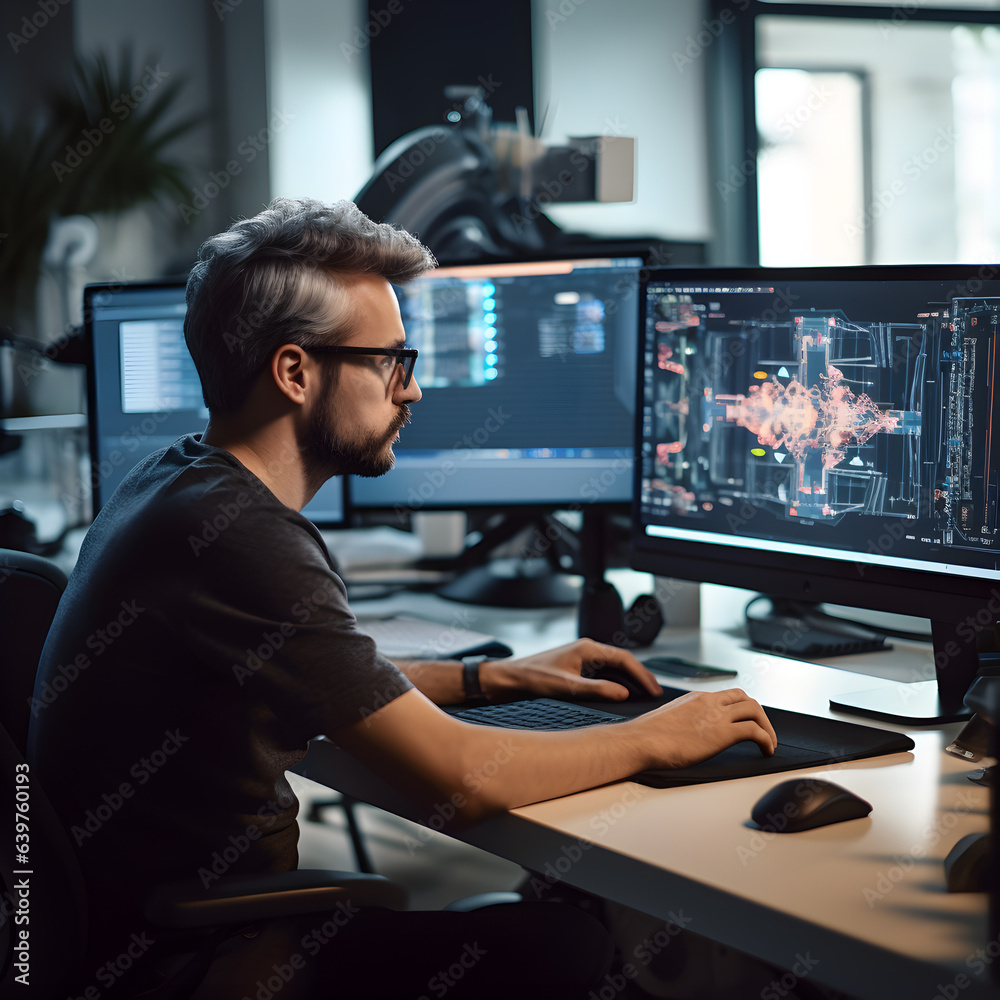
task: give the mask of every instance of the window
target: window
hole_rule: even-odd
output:
[[[816,4],[747,0],[731,45],[722,37],[716,55],[718,151],[714,165],[717,189],[724,195],[717,204],[718,262],[800,265],[895,263],[1000,262],[1000,6],[996,1],[873,6],[865,2]],[[733,174],[732,163],[748,159],[754,175],[733,195],[724,187]],[[716,13],[730,7],[717,0]]]
[[[865,228],[858,223],[866,201],[865,168],[866,157],[864,76],[853,71],[821,72],[787,68],[763,68],[755,75],[755,103],[758,138],[757,171],[760,263],[768,266],[799,265],[863,264],[866,259]]]
[[[799,259],[786,250],[779,262],[789,264],[964,262],[1000,261],[1000,201],[992,194],[1000,179],[1000,31],[995,25],[918,22],[914,20],[791,17],[776,15],[757,18],[757,55],[761,67],[791,66],[806,74],[799,86],[791,87],[786,70],[778,87],[768,81],[775,69],[758,72],[755,90],[757,106],[772,115],[776,100],[819,102],[809,77],[831,77],[816,68],[830,65],[853,66],[858,79],[867,81],[867,109],[858,101],[851,112],[830,83],[821,84],[828,100],[810,117],[800,102],[790,114],[802,123],[778,146],[770,146],[771,132],[760,131],[759,230],[762,263],[787,225],[787,212],[772,188],[797,172],[801,180],[788,191],[797,195],[809,181],[814,216]],[[863,115],[870,115],[870,142],[861,140]],[[860,177],[870,179],[860,205],[856,201]],[[797,154],[798,172],[786,162]],[[770,178],[783,165],[786,177]]]

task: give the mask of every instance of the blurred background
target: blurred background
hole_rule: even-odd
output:
[[[280,196],[362,200],[370,214],[410,225],[444,259],[558,242],[624,245],[651,264],[792,265],[972,263],[994,278],[1000,255],[1000,0],[922,0],[891,6],[864,2],[794,3],[747,0],[57,0],[3,0],[0,17],[0,545],[57,555],[67,534],[90,522],[86,346],[80,340],[85,283],[184,278],[203,240]],[[415,905],[437,906],[469,891],[518,885],[520,868],[370,812],[365,821],[378,869],[407,882]],[[329,823],[304,825],[303,864],[352,866],[340,814],[301,779],[300,798],[319,801]],[[482,138],[477,155],[462,145],[432,180],[425,167],[460,135]],[[587,160],[588,191],[567,190],[563,168]],[[467,224],[478,209],[488,216],[486,248]],[[439,198],[441,218],[458,219],[448,235],[433,229]],[[474,189],[474,208],[451,211]]]

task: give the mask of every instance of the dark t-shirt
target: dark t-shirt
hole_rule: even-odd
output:
[[[413,686],[358,628],[343,586],[316,526],[281,502],[230,453],[201,443],[198,435],[185,437],[142,461],[118,488],[89,531],[43,652],[32,708],[28,758],[76,844],[93,910],[91,961],[114,959],[139,927],[141,900],[150,887],[174,879],[194,878],[209,886],[221,875],[292,870],[297,866],[297,801],[283,773],[303,757],[310,739],[357,721]]]

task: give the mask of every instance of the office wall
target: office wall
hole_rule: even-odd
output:
[[[145,76],[147,63],[158,72],[159,83],[144,100],[155,100],[167,84],[184,81],[169,123],[199,115],[201,123],[170,146],[171,157],[188,168],[190,187],[187,197],[143,208],[115,227],[107,227],[100,256],[91,269],[93,277],[114,278],[121,272],[140,278],[183,272],[190,266],[199,244],[239,215],[252,214],[265,204],[269,194],[267,130],[273,124],[267,105],[264,73],[263,0],[230,0],[218,4],[192,0],[169,3],[136,3],[129,0],[73,0],[75,47],[83,55],[101,50],[115,56],[124,44],[131,45],[138,84]]]
[[[960,63],[953,43],[953,25],[840,19],[782,18],[778,16],[765,19],[759,37],[759,64],[816,70],[846,69],[864,75],[870,95],[871,171],[866,201],[856,217],[848,221],[853,239],[870,230],[871,263],[934,263],[960,259],[956,223],[956,132],[962,131],[955,115],[952,87]]]
[[[705,117],[705,59],[678,66],[673,52],[683,52],[706,18],[706,0],[533,0],[533,24],[536,123],[549,105],[545,134],[553,138],[609,132],[638,137],[638,200],[630,205],[564,206],[552,209],[552,217],[571,230],[614,235],[648,234],[681,239],[706,239],[710,234]],[[272,193],[314,196],[326,200],[353,196],[369,176],[373,162],[370,117],[368,39],[372,33],[393,30],[390,2],[385,4],[385,25],[371,22],[365,0],[347,0],[333,5],[323,0],[266,0],[269,103],[294,110],[296,124],[277,136],[270,149]]]
[[[64,336],[68,327],[81,321],[82,287],[86,282],[140,280],[187,272],[203,239],[225,227],[233,217],[258,211],[269,198],[267,142],[272,121],[265,101],[263,0],[185,0],[136,3],[125,0],[74,0],[73,4],[44,9],[28,2],[4,6],[5,45],[0,53],[0,90],[5,96],[5,120],[42,108],[47,91],[71,84],[74,54],[90,66],[99,53],[109,61],[112,82],[123,89],[105,122],[112,131],[127,128],[154,109],[177,87],[177,95],[152,135],[162,135],[188,119],[198,118],[198,125],[172,140],[162,155],[187,171],[188,189],[121,213],[97,213],[92,221],[54,222],[49,235],[63,231],[62,248],[87,245],[75,242],[96,229],[96,251],[89,259],[48,261],[37,287],[35,315],[25,319],[35,340],[48,344]],[[39,378],[32,377],[15,409],[30,414],[80,411],[83,384],[78,372],[44,364]],[[51,165],[61,183],[59,169],[102,172],[112,144],[89,140],[85,130]]]
[[[557,206],[548,214],[564,228],[593,233],[620,235],[649,234],[679,239],[706,240],[711,232],[708,175],[704,47],[697,41],[708,15],[708,3],[697,0],[534,0],[534,27],[536,122],[545,117],[545,134],[554,138],[570,135],[617,134],[637,137],[637,196],[634,204]]]
[[[201,241],[237,216],[256,212],[272,194],[307,195],[326,200],[352,196],[368,178],[373,163],[368,53],[369,17],[365,0],[182,0],[136,3],[131,0],[76,0],[31,43],[36,52],[63,36],[64,57],[44,61],[64,72],[69,58],[69,37],[78,53],[118,52],[123,43],[132,43],[135,60],[157,62],[170,80],[186,81],[174,118],[202,112],[206,122],[176,143],[173,155],[191,171],[188,201],[143,208],[123,222],[102,221],[102,248],[86,279],[145,278],[186,269]],[[568,228],[596,233],[652,234],[683,239],[706,239],[711,229],[704,125],[705,59],[678,66],[676,58],[698,33],[706,16],[707,0],[533,0],[537,114],[548,109],[545,131],[551,137],[616,131],[638,137],[638,198],[632,205],[567,206],[551,209],[554,218]],[[29,51],[9,61],[3,76],[8,91],[35,91],[39,73],[60,71],[31,62]]]
[[[175,7],[130,3],[126,0],[76,0],[72,7],[76,52],[85,58],[104,51],[115,63],[124,43],[132,47],[134,66],[159,68],[160,80],[144,100],[157,100],[157,89],[181,80],[185,83],[177,101],[175,121],[186,115],[204,112],[215,96],[210,71],[204,10],[182,2]],[[186,243],[175,205],[148,206],[121,219],[103,221],[99,254],[90,269],[90,278],[114,280],[120,276],[146,278],[162,273],[173,265],[175,243]],[[172,155],[198,172],[209,169],[212,131],[206,125],[175,143]],[[140,85],[143,73],[139,71],[135,84]],[[101,156],[99,147],[92,155]]]
[[[369,177],[373,163],[367,20],[366,0],[266,0],[266,65],[269,104],[294,116],[289,127],[276,137],[269,149],[272,196],[310,196],[327,202],[352,197]]]
[[[533,119],[532,0],[407,0],[386,30],[374,35],[370,44],[374,146],[377,157],[395,140],[417,129],[446,122],[448,114],[461,107],[460,98],[445,95],[452,86],[477,86],[485,91],[495,121],[515,122],[519,107],[527,111],[529,131]],[[384,0],[369,0],[369,16],[377,15]]]
[[[327,200],[353,196],[369,176],[373,162],[368,45],[372,32],[393,30],[385,15],[406,0],[386,0],[380,24],[371,22],[365,0],[147,0],[75,0],[40,30],[26,49],[1,62],[0,77],[7,93],[22,93],[27,104],[46,82],[67,73],[73,51],[86,56],[102,50],[114,58],[129,43],[139,81],[147,63],[160,67],[165,83],[185,81],[172,120],[199,113],[205,122],[172,145],[172,157],[189,169],[188,197],[144,207],[121,219],[101,219],[100,250],[85,272],[72,276],[73,289],[45,292],[44,301],[78,303],[77,287],[86,280],[141,279],[186,271],[202,241],[238,216],[256,213],[273,194],[306,195]],[[652,235],[682,239],[706,239],[711,229],[706,150],[704,59],[678,60],[677,54],[689,51],[707,16],[706,0],[532,0],[537,116],[545,115],[545,134],[553,138],[605,132],[633,135],[638,139],[637,200],[629,205],[574,205],[551,208],[551,215],[567,229],[597,234]],[[42,325],[60,331],[66,320],[54,306]]]
[[[56,85],[62,86],[69,81],[73,47],[73,18],[59,7],[51,16],[25,4],[0,4],[0,21],[3,43],[0,47],[0,93],[4,99],[4,112],[22,111],[33,112],[39,108],[46,89]],[[37,23],[32,22],[31,16],[37,16]],[[10,99],[16,94],[16,102]]]

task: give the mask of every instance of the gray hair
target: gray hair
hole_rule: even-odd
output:
[[[226,413],[238,408],[246,399],[252,385],[280,345],[291,342],[304,347],[339,343],[350,333],[354,318],[347,306],[350,277],[361,274],[375,274],[400,285],[435,266],[434,255],[414,237],[390,225],[373,222],[348,200],[328,205],[313,200],[277,198],[265,210],[252,218],[240,220],[202,245],[186,286],[185,340],[200,377],[205,403],[211,413]]]

